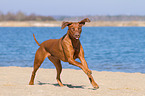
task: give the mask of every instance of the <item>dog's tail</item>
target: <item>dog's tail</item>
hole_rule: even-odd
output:
[[[34,33],[33,34],[34,39],[38,46],[40,46],[39,42],[36,40]]]

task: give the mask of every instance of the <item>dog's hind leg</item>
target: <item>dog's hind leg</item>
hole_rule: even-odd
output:
[[[34,85],[34,81],[35,75],[36,72],[43,62],[45,58],[49,56],[51,54],[46,52],[40,47],[37,51],[35,55],[34,66],[32,73],[30,83],[29,81],[29,85]]]
[[[60,76],[62,70],[62,66],[60,60],[52,56],[48,57],[48,59],[55,65],[57,73],[57,75],[56,79],[58,83],[60,86],[64,86],[61,81]]]

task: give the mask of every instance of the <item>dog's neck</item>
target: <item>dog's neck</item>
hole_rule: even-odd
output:
[[[73,48],[76,50],[80,48],[80,40],[78,39],[73,38],[69,33],[68,35],[72,43]]]

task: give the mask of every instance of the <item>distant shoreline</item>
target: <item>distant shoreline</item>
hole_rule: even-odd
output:
[[[63,21],[1,21],[0,23],[0,27],[60,27]],[[95,22],[93,21],[89,23],[85,23],[87,24],[84,26],[93,27],[103,27],[108,26],[112,27],[110,26],[115,27],[133,27],[131,26],[138,27],[145,27],[145,21],[95,21]]]

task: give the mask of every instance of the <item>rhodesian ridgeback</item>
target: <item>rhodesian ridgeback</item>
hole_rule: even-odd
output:
[[[95,81],[94,80],[91,74],[92,74],[91,70],[89,70],[87,63],[84,57],[84,51],[79,39],[82,31],[82,26],[85,25],[85,22],[89,22],[91,21],[87,18],[86,18],[79,22],[63,22],[61,28],[62,29],[63,29],[67,26],[68,26],[68,30],[67,32],[62,38],[58,39],[53,39],[47,40],[40,44],[38,42],[33,33],[34,39],[39,46],[40,46],[38,50],[36,51],[34,63],[34,67],[32,73],[31,79],[29,83],[29,85],[33,85],[34,83],[35,74],[38,69],[46,57],[55,65],[57,72],[56,80],[60,86],[64,86],[61,81],[60,76],[62,70],[62,66],[60,60],[65,61],[63,62],[68,62],[68,63],[76,66],[82,69],[87,75],[93,87],[97,89],[99,87]],[[77,58],[79,58],[81,62],[81,63],[74,60]]]

